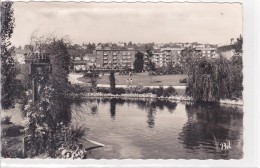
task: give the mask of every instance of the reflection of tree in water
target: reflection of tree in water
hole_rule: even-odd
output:
[[[240,139],[241,132],[242,126],[242,121],[243,115],[238,109],[230,107],[223,107],[217,104],[194,104],[192,105],[186,105],[186,111],[188,119],[187,123],[183,127],[182,131],[179,135],[179,139],[186,149],[195,151],[201,149],[206,150],[206,152],[215,154],[219,153],[222,155],[215,155],[216,158],[229,158],[228,151],[224,154],[220,150],[219,143],[229,141],[234,142]]]
[[[110,110],[111,118],[114,119],[115,119],[116,112],[116,108],[117,100],[115,99],[111,99],[110,102]]]
[[[111,99],[110,102],[110,110],[111,118],[114,119],[115,119],[116,115],[116,106],[119,105],[123,105],[125,102],[125,100],[121,99]]]
[[[152,106],[151,105],[148,109],[147,116],[147,120],[148,126],[149,128],[153,128],[155,125],[155,120],[156,108],[155,108]]]
[[[168,101],[160,100],[159,99],[155,100],[135,100],[127,99],[129,100],[119,99],[114,98],[112,99],[102,99],[98,101],[100,101],[104,104],[110,103],[110,114],[112,119],[115,119],[116,115],[116,106],[118,105],[122,105],[126,103],[129,104],[127,105],[133,104],[137,105],[138,108],[142,110],[147,111],[147,119],[148,127],[153,128],[155,124],[155,119],[156,109],[164,110],[165,108],[171,113],[176,109],[177,103]],[[96,110],[98,109],[94,109],[92,110]]]

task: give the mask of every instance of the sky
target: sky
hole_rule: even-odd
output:
[[[180,42],[194,42],[216,44],[225,44],[229,43],[231,38],[237,38],[242,32],[242,5],[239,3],[98,3],[54,2],[49,3],[45,2],[15,2],[13,6],[14,10],[15,24],[14,34],[11,40],[12,44],[16,46],[29,44],[32,32],[37,30],[44,34],[49,32],[54,33],[59,37],[68,36],[74,44],[106,42],[127,42],[131,41],[137,43],[142,43],[153,42],[157,43]]]

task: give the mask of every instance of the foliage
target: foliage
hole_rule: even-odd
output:
[[[97,84],[97,80],[96,77],[91,77],[91,91],[94,92],[96,91]]]
[[[230,63],[232,67],[233,80],[232,81],[231,95],[232,98],[242,98],[243,84],[243,66],[242,57],[240,56],[235,56],[231,57],[231,63]]]
[[[186,94],[191,97],[196,101],[201,101],[216,102],[221,99],[228,98],[232,97],[232,91],[237,88],[233,83],[240,83],[242,87],[241,80],[242,82],[241,75],[236,78],[233,76],[237,73],[232,65],[228,60],[221,56],[218,58],[213,59],[204,57],[200,58],[196,58],[192,59],[190,66],[190,70],[188,74],[189,79],[188,80],[188,84],[186,90]],[[239,91],[242,91],[241,88],[238,88]]]
[[[160,88],[154,88],[151,90],[153,94],[154,94],[158,97],[164,96],[163,95],[164,90],[162,86],[158,87]]]
[[[182,83],[187,83],[188,79],[187,81],[187,78],[183,78],[185,79],[180,79],[179,82]]]
[[[18,136],[23,134],[23,127],[18,125],[13,124],[9,124],[9,125],[2,126],[1,135],[1,137],[13,137]]]
[[[184,73],[188,73],[189,72],[191,67],[190,67],[192,62],[194,58],[198,58],[202,56],[197,52],[196,52],[194,48],[190,47],[187,48],[183,49],[181,52],[180,63],[179,61],[180,65],[178,65],[182,68],[182,72]]]
[[[134,67],[134,71],[137,73],[138,73],[142,72],[144,65],[144,58],[143,53],[142,53],[138,51],[135,55]]]
[[[237,39],[237,40],[234,45],[235,52],[238,53],[243,53],[243,38],[241,34]]]
[[[11,120],[11,116],[4,116],[2,117],[1,118],[1,124],[5,124],[4,125],[12,123],[10,122]]]
[[[169,86],[169,87],[163,90],[163,96],[165,97],[176,96],[177,94],[176,90],[171,86]]]
[[[15,159],[20,158],[24,158],[22,148],[18,149],[14,148],[16,149],[11,149],[6,146],[6,145],[2,143],[1,153],[1,157],[6,158],[13,158]]]
[[[115,84],[116,86],[115,82],[115,78],[114,71],[110,71],[109,79],[110,83],[110,90],[112,94],[115,94]]]
[[[15,95],[14,91],[15,87],[14,84],[16,75],[15,72],[14,60],[12,56],[13,48],[10,48],[11,43],[10,42],[10,38],[12,37],[14,25],[14,12],[12,7],[13,3],[9,1],[5,2],[1,2],[1,105],[3,109],[7,109],[14,106],[14,95]]]
[[[149,71],[155,71],[156,70],[155,65],[155,64],[156,63],[152,62],[153,52],[152,54],[152,49],[148,48],[150,49],[146,50],[147,58],[148,62],[147,60],[146,66],[146,70]]]
[[[32,91],[27,91],[26,101],[24,103],[23,109],[26,113],[28,120],[26,124],[25,131],[25,135],[26,153],[28,157],[38,156],[42,154],[46,154],[51,157],[56,157],[56,152],[60,146],[63,141],[61,136],[62,127],[67,127],[70,121],[71,116],[70,109],[70,105],[72,102],[68,96],[71,93],[80,92],[85,90],[79,87],[76,88],[68,83],[68,78],[70,58],[68,51],[68,45],[70,44],[63,39],[58,39],[51,36],[47,39],[41,38],[47,36],[42,36],[34,35],[32,41],[32,45],[34,50],[39,50],[42,52],[51,53],[50,58],[50,62],[52,66],[52,70],[50,75],[48,71],[44,71],[43,75],[39,75],[35,76],[36,82],[41,84],[39,86],[41,91],[38,92],[39,98],[36,102],[32,102]],[[68,131],[71,129],[67,128],[65,129]]]
[[[105,88],[101,87],[99,87],[97,88],[97,92],[98,92],[106,94],[110,93],[110,89]]]

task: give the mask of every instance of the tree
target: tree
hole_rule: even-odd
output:
[[[112,94],[115,94],[115,84],[116,86],[115,81],[114,71],[110,71],[109,79],[110,81],[110,89]]]
[[[204,57],[200,58],[193,58],[190,64],[190,70],[188,74],[188,84],[186,90],[187,95],[192,97],[195,101],[218,102],[220,99],[231,98],[234,91],[236,87],[235,83],[242,82],[238,75],[238,79],[234,77],[236,73],[234,68],[228,60],[222,56],[218,58],[214,59]],[[241,88],[238,89],[242,92]]]
[[[142,53],[138,51],[135,55],[134,67],[134,71],[138,73],[142,72],[144,64],[143,53]]]
[[[23,110],[24,110],[29,120],[26,124],[25,134],[28,144],[24,145],[28,147],[30,156],[36,155],[49,152],[49,155],[54,156],[55,151],[61,144],[60,140],[57,140],[57,132],[62,131],[60,125],[68,126],[71,118],[70,108],[71,102],[72,102],[68,96],[70,92],[68,84],[69,62],[70,57],[68,51],[68,42],[65,41],[67,40],[54,38],[50,39],[38,38],[40,39],[34,38],[34,44],[33,49],[36,51],[40,51],[44,53],[50,53],[50,62],[52,67],[51,75],[48,70],[43,70],[43,78],[39,78],[39,74],[33,77],[38,81],[35,83],[40,83],[41,87],[43,88],[41,92],[38,92],[39,96],[38,100],[34,102],[31,101],[32,96],[28,94],[26,103]],[[29,93],[32,91],[28,90],[27,92]],[[41,128],[39,132],[38,128]],[[37,48],[40,46],[40,49]]]
[[[187,73],[190,71],[190,67],[192,59],[198,57],[202,56],[196,51],[195,50],[195,49],[191,47],[188,47],[184,49],[181,52],[180,62],[179,63],[181,68],[182,66],[182,72]]]
[[[235,52],[238,53],[243,53],[243,38],[241,34],[238,39],[237,37],[237,40],[234,45]]]
[[[156,69],[155,68],[155,64],[152,60],[153,54],[151,49],[147,49],[149,50],[146,50],[147,56],[148,61],[146,66],[148,71],[155,71]]]
[[[3,109],[11,108],[14,104],[14,97],[15,93],[14,92],[15,88],[14,84],[16,75],[15,74],[15,64],[12,55],[13,48],[10,48],[11,45],[10,40],[11,36],[12,38],[13,31],[14,25],[15,27],[14,20],[15,22],[14,16],[14,12],[12,7],[13,3],[9,1],[5,2],[1,2],[1,42],[2,40],[1,49],[1,104]]]

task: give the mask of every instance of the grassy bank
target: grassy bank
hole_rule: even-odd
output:
[[[132,79],[133,81],[133,85],[137,85],[141,84],[145,86],[153,86],[155,85],[160,86],[158,85],[165,86],[171,86],[169,85],[176,86],[186,86],[186,84],[184,83],[180,83],[180,80],[182,80],[185,78],[187,78],[187,75],[183,74],[184,75],[162,75],[152,76],[148,76],[148,73],[138,73],[131,76],[127,75],[122,75],[116,74],[115,77],[115,81],[117,85],[127,85],[127,79]],[[109,84],[109,76],[106,74],[102,76],[97,78],[97,84]],[[91,79],[87,77],[79,77],[78,80],[85,83],[90,83],[90,81]]]

